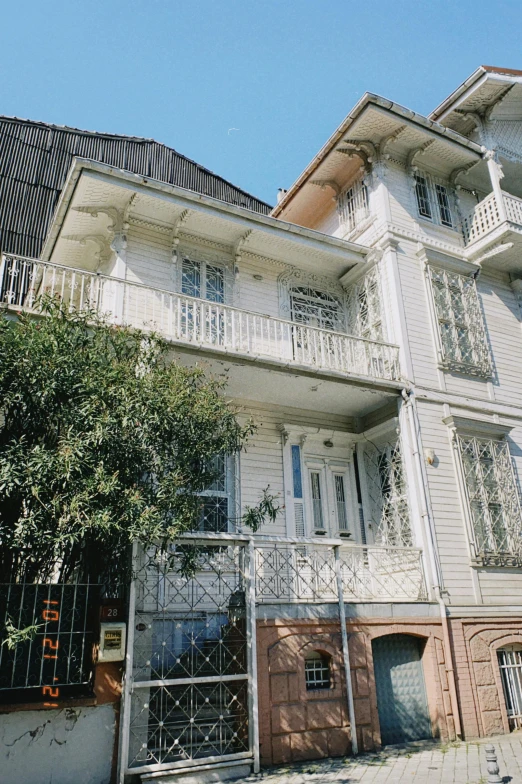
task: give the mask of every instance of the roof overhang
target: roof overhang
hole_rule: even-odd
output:
[[[137,223],[163,234],[173,240],[181,234],[222,246],[234,253],[248,253],[320,273],[341,277],[355,265],[365,263],[369,254],[374,254],[368,248],[270,217],[181,188],[89,160],[75,159],[64,188],[41,255],[43,259],[70,266],[93,269],[100,254],[108,253],[109,244],[117,230],[116,223]]]
[[[351,176],[346,161],[350,146],[369,142],[381,156],[385,147],[387,156],[406,160],[415,151],[419,151],[425,164],[429,166],[431,160],[434,167],[446,166],[449,173],[455,169],[464,167],[481,158],[483,153],[481,147],[452,130],[406,108],[374,94],[366,93],[349,114],[273,210],[271,215],[275,217],[283,216],[288,219],[301,223],[306,212],[304,203],[297,209],[294,205],[303,188],[323,183],[332,185],[334,191],[343,185],[342,180]],[[314,209],[316,215],[321,210],[316,197]],[[366,156],[371,164],[371,156],[366,148]],[[362,164],[359,157],[358,168]]]
[[[478,68],[429,115],[430,120],[452,128],[459,133],[468,133],[473,124],[467,126],[464,114],[469,113],[482,113],[500,100],[518,84],[520,93],[519,100],[522,93],[522,71],[483,65]],[[520,113],[522,117],[522,104],[519,103],[521,109]]]

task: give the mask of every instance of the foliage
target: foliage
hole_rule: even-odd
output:
[[[224,398],[224,382],[208,377],[200,367],[185,368],[170,359],[168,345],[158,337],[104,323],[93,313],[70,313],[56,301],[45,300],[41,302],[42,317],[37,319],[20,314],[17,321],[4,317],[0,322],[0,567],[4,581],[67,580],[100,581],[121,580],[131,541],[164,546],[184,532],[198,527],[201,506],[197,495],[216,479],[212,458],[220,453],[232,454],[242,447],[254,429],[251,422],[241,426],[231,405]],[[259,509],[248,509],[245,522],[257,528],[265,516],[272,517],[276,508],[266,495]]]
[[[33,624],[22,629],[18,629],[14,624],[12,618],[8,615],[6,620],[4,632],[5,638],[2,642],[2,645],[6,644],[9,650],[14,650],[18,645],[34,639],[40,627],[44,626],[44,624]]]

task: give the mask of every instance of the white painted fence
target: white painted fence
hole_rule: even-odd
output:
[[[155,332],[174,342],[256,358],[267,358],[286,364],[333,371],[348,376],[352,375],[387,380],[399,380],[398,347],[387,343],[373,341],[247,311],[217,303],[85,271],[31,259],[3,256],[0,274],[0,301],[15,309],[37,312],[40,297],[45,294],[59,299],[72,310],[94,309],[112,322]]]

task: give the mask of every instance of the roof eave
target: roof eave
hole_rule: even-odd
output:
[[[391,112],[409,121],[422,126],[428,131],[441,136],[452,142],[465,147],[482,156],[482,150],[480,146],[454,131],[439,124],[428,118],[376,94],[366,92],[306,168],[270,213],[272,217],[277,217],[320,164],[330,152],[343,135],[369,104],[373,104],[383,109]]]
[[[126,184],[140,189],[144,187],[171,195],[195,204],[222,212],[229,216],[261,224],[267,229],[277,232],[281,237],[286,233],[307,241],[312,245],[319,243],[328,245],[333,254],[351,254],[358,257],[360,261],[364,261],[366,256],[371,252],[368,247],[334,237],[269,216],[167,183],[113,167],[109,165],[87,159],[75,158],[64,187],[41,254],[42,260],[48,260],[52,254],[79,179],[83,171],[91,171],[106,177],[109,176]],[[352,263],[357,263],[355,257]]]

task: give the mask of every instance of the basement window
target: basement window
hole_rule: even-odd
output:
[[[331,671],[331,658],[328,656],[317,651],[313,651],[306,656],[305,661],[305,679],[307,691],[330,689],[332,680]]]

